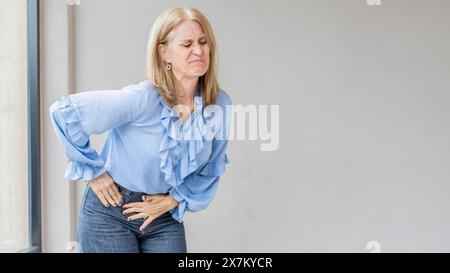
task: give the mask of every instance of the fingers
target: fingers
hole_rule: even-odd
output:
[[[108,202],[110,204],[114,207],[118,206],[117,205],[113,198],[112,197],[112,196],[109,190],[107,189],[102,192],[102,193],[105,198]]]
[[[122,195],[121,195],[119,190],[115,183],[112,183],[112,184],[108,191],[111,195],[116,203],[119,204],[122,202]]]
[[[133,203],[129,203],[123,206],[122,208],[126,210],[129,209],[133,208],[137,209],[141,209],[141,211],[145,211],[146,212],[150,215],[153,215],[159,213],[161,210],[161,206],[152,204],[151,205],[145,202],[137,202]]]
[[[114,206],[121,205],[122,200],[122,196],[117,186],[110,175],[106,172],[94,179],[89,182],[91,187],[103,204],[107,207],[110,205]]]
[[[112,179],[107,172],[104,172],[103,174],[99,176],[94,179],[89,181],[89,185],[94,192],[105,207],[109,207],[110,203],[111,205],[115,204],[114,200],[109,196],[111,195],[108,190],[108,189],[113,182]]]
[[[151,194],[149,195],[144,195],[142,198],[142,200],[146,202],[157,201],[165,198],[167,196],[163,194]]]
[[[145,214],[142,212],[140,213],[138,213],[134,215],[127,217],[127,220],[130,221],[138,219],[148,218],[147,219],[151,217],[149,217]]]
[[[153,220],[153,218],[149,217],[148,217],[140,227],[140,231],[142,232]]]
[[[165,212],[161,207],[157,205],[153,205],[146,203],[146,198],[143,197],[144,202],[136,202],[127,204],[123,206],[124,209],[123,214],[126,215],[132,213],[136,213],[126,218],[129,221],[140,219],[144,219],[144,223],[140,227],[140,231],[143,231],[153,220],[157,218]]]
[[[123,216],[124,215],[132,213],[139,213],[144,212],[146,211],[142,208],[127,208],[129,209],[125,209],[123,212]]]
[[[145,202],[151,202],[153,199],[151,196],[145,195],[143,197],[142,195],[142,200]]]
[[[99,192],[94,190],[95,193],[99,199],[105,207],[109,207],[109,203],[104,196],[103,193]]]
[[[128,203],[123,206],[124,209],[136,207],[143,207],[144,203],[143,205],[143,202],[134,202],[132,203]]]

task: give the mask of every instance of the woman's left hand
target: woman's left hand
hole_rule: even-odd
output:
[[[153,195],[146,195],[142,197],[143,202],[139,202],[129,203],[123,206],[124,209],[123,214],[126,215],[132,213],[136,213],[133,215],[128,217],[127,220],[130,221],[142,218],[146,219],[140,227],[141,232],[155,219],[179,205],[178,204],[178,201],[168,194],[155,194]]]

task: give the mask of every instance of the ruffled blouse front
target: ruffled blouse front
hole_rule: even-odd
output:
[[[161,123],[165,130],[160,146],[159,152],[161,161],[161,170],[164,174],[164,181],[172,186],[176,187],[183,183],[184,179],[198,168],[196,157],[202,150],[206,141],[203,135],[205,131],[206,123],[209,122],[210,117],[204,117],[202,114],[203,104],[202,97],[197,89],[194,98],[194,110],[188,119],[184,122],[180,119],[176,110],[174,107],[169,107],[160,95],[160,100],[163,106],[161,113]]]

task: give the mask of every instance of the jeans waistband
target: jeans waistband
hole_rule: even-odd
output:
[[[145,193],[137,192],[135,192],[126,188],[122,186],[116,182],[116,186],[117,186],[120,192],[125,192],[129,193],[138,194],[145,195]]]
[[[150,195],[146,193],[133,191],[126,188],[122,186],[116,182],[115,182],[120,192],[125,192],[130,194],[141,195]],[[166,194],[166,195],[169,193],[158,193],[161,194]]]

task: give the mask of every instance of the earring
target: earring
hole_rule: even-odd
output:
[[[171,69],[171,63],[167,63],[165,67],[166,70],[170,71]]]

